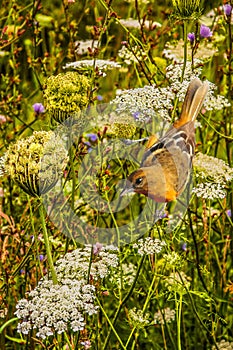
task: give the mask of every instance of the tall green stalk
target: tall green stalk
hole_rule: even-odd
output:
[[[42,226],[44,243],[45,243],[47,257],[49,268],[52,278],[53,283],[56,284],[58,283],[56,273],[53,262],[51,250],[48,233],[45,220],[44,211],[42,200],[40,197],[40,201],[39,210],[40,218]]]

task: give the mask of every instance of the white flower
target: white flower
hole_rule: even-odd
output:
[[[233,350],[233,342],[225,341],[227,340],[223,339],[221,341],[217,343],[219,350]],[[213,350],[217,348],[213,345],[212,348]]]
[[[154,314],[154,324],[159,324],[164,325],[166,323],[170,323],[175,320],[175,316],[176,314],[175,310],[169,308],[169,307],[160,311],[160,310]]]
[[[145,240],[141,239],[137,240],[139,241],[133,245],[133,249],[134,248],[138,249],[138,253],[141,255],[146,254],[156,254],[160,253],[163,248],[166,244],[165,242],[158,239],[153,239],[150,237],[146,237]]]
[[[64,67],[63,65],[63,69],[72,68],[94,68],[98,67],[99,71],[102,72],[115,68],[120,68],[121,66],[120,64],[113,61],[107,60],[95,59],[87,59],[85,60],[77,61],[69,63],[67,63]]]
[[[214,199],[221,199],[225,198],[227,193],[226,192],[221,184],[217,183],[207,182],[203,182],[201,183],[196,185],[191,191],[197,195],[197,197],[201,197],[201,198],[213,200]]]
[[[176,272],[173,272],[166,278],[165,283],[166,286],[169,291],[174,291],[180,293],[186,293],[186,288],[187,290],[190,286],[190,284],[191,278],[185,275],[185,274],[182,270],[180,273]]]
[[[134,326],[138,328],[138,329],[143,328],[149,324],[149,314],[144,314],[142,310],[138,309],[137,310],[135,306],[134,308],[129,310],[129,317],[130,321],[133,325]]]
[[[203,154],[199,152],[194,158],[193,164],[196,171],[196,176],[198,183],[193,189],[193,193],[196,193],[197,196],[202,198],[209,199],[223,198],[226,196],[226,192],[225,188],[228,182],[233,179],[233,169],[229,167],[229,165],[221,159]]]
[[[75,48],[76,46],[75,52],[79,55],[81,55],[87,52],[88,50],[88,48],[94,49],[98,47],[98,41],[96,40],[85,40],[83,41],[76,41],[75,44]]]
[[[183,102],[189,84],[192,79],[201,75],[202,69],[201,67],[202,61],[198,59],[194,59],[194,69],[192,69],[192,65],[190,61],[186,61],[186,66],[184,76],[182,83],[180,82],[182,74],[183,66],[183,62],[176,63],[168,66],[166,70],[166,76],[170,82],[170,89],[175,93],[179,100],[179,101]],[[209,111],[212,110],[220,110],[226,107],[230,107],[230,102],[222,95],[215,95],[215,90],[217,89],[216,85],[209,81],[207,81],[209,85],[209,89],[203,105],[204,108]]]
[[[87,284],[85,280],[78,280],[65,279],[58,284],[54,285],[52,281],[45,278],[41,280],[36,288],[28,294],[28,299],[22,299],[17,303],[15,315],[23,321],[18,324],[18,331],[27,335],[30,329],[37,329],[37,336],[44,339],[55,332],[62,333],[66,331],[69,325],[74,332],[84,329],[85,328],[84,314],[88,314],[91,315],[97,313],[98,307],[94,305],[95,294],[94,296],[95,287]]]
[[[144,27],[148,28],[153,27],[151,28],[159,27],[163,26],[158,22],[153,22],[146,20],[141,23],[138,20],[130,18],[128,19],[120,19],[119,22],[124,26],[128,28],[135,28],[140,29],[142,24],[143,24]]]
[[[170,113],[173,108],[173,102],[175,95],[170,88],[158,88],[154,85],[146,85],[142,88],[138,88],[127,90],[123,90],[119,91],[115,99],[110,102],[117,105],[116,112],[122,113],[123,112],[129,111],[136,121],[145,122],[149,120],[154,117],[157,112],[162,119],[170,121],[171,120]]]
[[[87,245],[82,248],[77,249],[72,252],[67,254],[56,262],[55,269],[57,274],[58,284],[54,285],[52,281],[46,276],[41,280],[36,288],[28,294],[28,298],[20,300],[17,305],[15,314],[21,321],[18,325],[18,332],[26,334],[32,329],[37,329],[36,335],[43,339],[57,332],[59,334],[63,333],[70,327],[73,332],[83,330],[85,326],[85,315],[92,315],[97,313],[99,307],[94,305],[95,297],[95,286],[86,283],[89,271],[93,279],[104,278],[109,274],[110,268],[118,266],[118,248],[114,246],[105,246],[99,247],[98,253],[91,258],[92,246]]]
[[[118,56],[128,65],[130,65],[132,63],[139,63],[140,61],[144,61],[148,58],[147,57],[146,53],[141,50],[140,48],[135,46],[129,49],[129,48],[125,46],[121,46],[123,47],[118,51]]]

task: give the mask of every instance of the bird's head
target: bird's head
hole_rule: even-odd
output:
[[[121,193],[121,197],[122,196],[129,193],[138,193],[143,194],[147,196],[148,194],[148,185],[147,178],[145,172],[141,169],[139,169],[131,173],[127,179],[127,182],[125,187]]]
[[[176,193],[175,191],[169,182],[166,182],[166,179],[162,171],[162,168],[157,166],[150,167],[144,167],[137,170],[131,173],[127,179],[126,185],[120,195],[121,196],[131,193],[137,193],[142,194],[152,199],[157,202],[165,202],[170,201],[176,199]]]

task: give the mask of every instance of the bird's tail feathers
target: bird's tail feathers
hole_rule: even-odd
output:
[[[207,82],[202,83],[199,78],[194,78],[190,83],[188,87],[182,108],[181,115],[178,121],[173,124],[176,128],[181,126],[185,124],[190,121],[195,121],[196,118],[200,111],[207,93],[208,92],[208,88],[209,86]]]

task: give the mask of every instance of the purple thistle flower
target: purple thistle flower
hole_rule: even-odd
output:
[[[190,44],[193,44],[195,40],[195,34],[193,33],[189,33],[187,36],[188,40],[192,43]]]
[[[229,4],[225,4],[224,6],[223,4],[223,9],[226,16],[231,16],[232,6]]]
[[[200,28],[200,35],[202,38],[206,38],[211,37],[213,33],[212,32],[209,27],[206,26],[202,24]]]
[[[34,105],[33,103],[33,108],[35,113],[37,114],[44,113],[45,111],[45,109],[42,103],[35,103]]]
[[[229,208],[226,212],[226,213],[230,218],[232,215],[231,210]]]
[[[90,133],[86,135],[90,140],[90,141],[94,142],[97,141],[98,137],[96,134]]]

